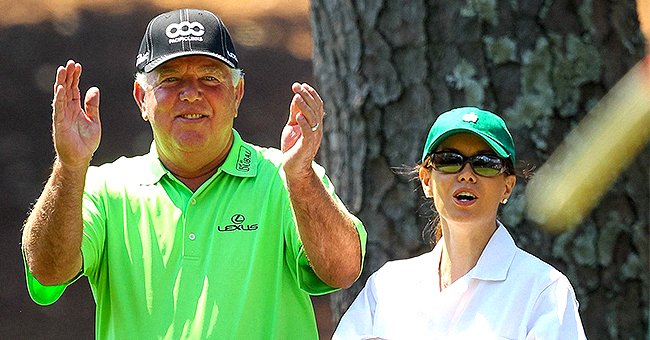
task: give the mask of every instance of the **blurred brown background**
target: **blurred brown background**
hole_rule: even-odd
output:
[[[4,223],[0,228],[0,339],[90,339],[94,337],[94,303],[85,277],[70,287],[58,302],[48,307],[39,307],[31,301],[26,290],[20,251],[21,226],[32,203],[36,200],[49,173],[54,154],[50,136],[52,87],[56,68],[72,58],[84,65],[80,87],[84,93],[90,86],[99,86],[101,93],[100,111],[103,127],[102,141],[92,163],[99,164],[115,160],[120,156],[146,153],[152,139],[149,125],[142,120],[131,94],[135,56],[148,21],[156,15],[170,9],[182,7],[194,7],[212,10],[223,19],[234,38],[240,62],[246,73],[245,95],[235,126],[246,140],[264,146],[278,147],[281,129],[287,118],[292,81],[313,82],[311,59],[311,36],[309,22],[309,4],[308,0],[168,1],[91,0],[13,1],[0,0],[3,13],[0,19],[0,110],[4,122],[0,126],[0,217]],[[331,332],[326,297],[315,299],[323,337],[328,337]]]

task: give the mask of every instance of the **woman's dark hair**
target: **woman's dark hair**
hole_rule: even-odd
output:
[[[426,201],[430,203],[429,210],[433,213],[431,216],[427,216],[429,219],[422,232],[423,240],[433,247],[442,237],[442,229],[440,219],[432,199]],[[533,177],[534,166],[526,161],[518,161],[516,168],[509,159],[506,159],[506,175],[514,175],[517,177],[522,178],[527,182]],[[431,166],[429,160],[430,156],[428,156],[422,164],[417,164],[413,166],[404,166],[395,170],[400,175],[404,175],[411,181],[415,181],[419,182],[419,169],[425,166],[428,170]]]

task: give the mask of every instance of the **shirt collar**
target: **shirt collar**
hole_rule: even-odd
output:
[[[257,172],[258,154],[252,145],[243,141],[237,131],[233,129],[233,145],[220,169],[231,175],[241,177],[255,177]]]
[[[502,281],[506,279],[508,271],[514,258],[517,248],[511,236],[503,224],[497,221],[498,225],[496,230],[488,242],[484,250],[478,260],[476,265],[471,271],[471,277],[475,279],[491,281]]]
[[[159,159],[155,145],[155,141],[152,141],[150,148],[149,153],[142,156],[143,165],[141,168],[141,172],[136,176],[140,177],[140,184],[145,185],[152,185],[158,182],[163,176],[169,172],[163,165]]]
[[[239,177],[255,177],[257,172],[257,165],[259,161],[257,153],[253,146],[243,141],[238,132],[233,129],[233,144],[225,160],[216,173],[223,171],[231,175]],[[145,164],[141,167],[142,171],[139,182],[144,185],[151,185],[157,183],[165,175],[170,173],[168,169],[164,167],[158,156],[155,144],[153,140],[148,154],[144,155],[142,159]]]

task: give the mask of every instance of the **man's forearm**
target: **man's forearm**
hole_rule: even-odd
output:
[[[42,284],[49,285],[59,284],[69,281],[79,272],[82,263],[81,250],[81,244],[83,229],[81,208],[86,172],[89,167],[71,168],[64,166],[57,159],[54,163],[52,173],[25,224],[23,232],[23,249],[27,263],[32,273]]]
[[[353,284],[358,276],[361,269],[361,260],[360,241],[354,223],[346,213],[340,209],[326,190],[322,182],[312,170],[307,177],[294,179],[288,177],[287,182],[291,201],[296,215],[299,233],[307,255],[315,272],[324,282],[333,287],[346,288]]]

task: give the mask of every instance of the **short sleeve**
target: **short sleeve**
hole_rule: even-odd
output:
[[[526,339],[586,339],[583,327],[579,313],[578,303],[575,296],[574,290],[566,277],[561,276],[544,290],[539,295],[533,309]]]
[[[75,281],[79,276],[79,275],[69,282],[63,284],[47,286],[40,283],[32,274],[29,268],[23,252],[23,260],[25,268],[26,280],[28,292],[33,301],[39,305],[44,306],[50,305],[57,301],[61,297],[68,285]]]

